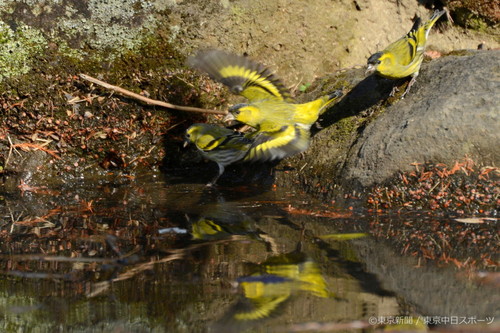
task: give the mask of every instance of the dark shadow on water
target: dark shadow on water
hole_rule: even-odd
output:
[[[251,163],[245,162],[232,164],[226,167],[224,172],[212,187],[222,189],[227,189],[245,186],[257,189],[262,193],[271,189],[275,181],[275,168],[281,161],[272,161],[274,162],[256,163]],[[218,167],[215,162],[204,160],[198,155],[198,152],[191,152],[187,153],[179,153],[179,157],[180,161],[179,165],[172,165],[170,162],[161,168],[165,180],[169,185],[182,184],[201,184],[205,185],[211,181],[218,173]]]

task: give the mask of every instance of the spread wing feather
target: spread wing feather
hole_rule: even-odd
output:
[[[261,131],[253,133],[252,132],[254,141],[245,157],[244,161],[270,161],[287,157],[304,151],[308,148],[310,136],[309,130],[297,125],[282,126],[278,131]]]
[[[206,51],[201,51],[195,56],[190,58],[188,62],[190,66],[206,72],[211,78],[228,86],[233,93],[241,95],[245,97],[251,102],[268,99],[292,101],[290,93],[280,80],[265,67],[250,60],[249,58],[228,53],[218,50],[210,50]]]

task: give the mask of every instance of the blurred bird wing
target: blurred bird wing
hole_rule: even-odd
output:
[[[281,159],[305,151],[309,145],[310,134],[308,129],[298,125],[286,125],[275,131],[261,131],[253,133],[253,137],[254,141],[247,154],[244,160],[247,161],[271,161],[277,159]]]
[[[219,50],[200,51],[196,56],[189,59],[190,66],[199,69],[208,73],[211,78],[228,86],[233,93],[241,95],[247,98],[250,102],[268,99],[292,101],[293,100],[288,90],[279,79],[266,68],[260,64],[256,63],[245,57],[227,53]]]

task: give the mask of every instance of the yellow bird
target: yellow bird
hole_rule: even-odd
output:
[[[254,140],[247,154],[244,159],[244,161],[256,162],[272,161],[277,159],[281,159],[304,151],[308,148],[310,139],[310,131],[296,124],[294,125],[285,125],[276,130],[268,131],[257,131],[245,135],[245,137]]]
[[[411,80],[401,98],[403,98],[409,91],[411,87],[415,82],[419,72],[423,59],[424,52],[428,36],[431,29],[435,22],[446,12],[443,10],[436,10],[428,21],[421,25],[421,20],[418,18],[409,32],[404,36],[391,44],[382,51],[371,55],[368,59],[368,64],[366,73],[369,74],[374,72],[383,77],[391,79],[399,79],[411,76]]]
[[[217,50],[200,51],[196,56],[189,59],[189,64],[193,67],[206,72],[213,79],[229,87],[232,92],[247,98],[249,103],[238,104],[230,109],[235,119],[259,130],[278,130],[281,126],[298,124],[308,129],[316,122],[320,114],[327,110],[333,101],[342,95],[341,91],[336,91],[332,94],[323,96],[313,101],[301,104],[296,104],[291,96],[289,91],[278,78],[262,65],[255,62],[246,57],[236,55]]]
[[[272,161],[276,159],[281,159],[291,155],[305,151],[308,147],[310,135],[309,131],[297,125],[293,125],[283,126],[276,131],[257,132],[258,131],[245,134],[215,125],[199,123],[191,125],[186,132],[184,146],[192,142],[204,157],[217,163],[219,167],[219,174],[207,185],[213,185],[223,173],[227,165],[240,161],[253,162],[261,162]]]
[[[219,168],[218,174],[207,186],[213,185],[223,173],[226,166],[241,160],[246,156],[253,142],[253,140],[244,136],[242,133],[212,124],[197,123],[190,126],[186,131],[184,147],[189,143],[193,143],[204,157],[217,163]]]
[[[278,78],[262,65],[254,62],[248,58],[217,50],[200,51],[196,56],[189,59],[189,64],[193,67],[206,72],[213,79],[229,87],[232,92],[248,99],[248,103],[238,104],[230,108],[230,114],[226,119],[233,119],[250,126],[258,130],[246,137],[251,138],[255,141],[244,160],[249,161],[264,161],[284,158],[306,150],[309,144],[310,136],[309,129],[317,120],[320,114],[326,111],[333,101],[342,95],[341,91],[336,91],[332,94],[323,96],[311,102],[300,104],[295,103],[288,90]]]

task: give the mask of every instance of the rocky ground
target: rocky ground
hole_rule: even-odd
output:
[[[322,84],[315,87],[317,91],[324,90],[326,86],[343,82],[351,88],[347,95],[324,115],[317,133],[307,154],[290,159],[287,163],[294,170],[282,175],[283,183],[299,179],[310,191],[332,196],[335,191],[358,190],[378,184],[389,183],[391,179],[399,179],[400,172],[415,170],[415,166],[429,162],[446,164],[450,168],[465,157],[469,157],[482,167],[498,166],[499,148],[492,142],[500,142],[498,131],[498,109],[496,98],[499,85],[493,73],[498,72],[499,51],[476,51],[443,57],[423,65],[418,81],[405,99],[388,98],[393,82],[375,77],[364,78],[361,71],[351,71],[347,80],[344,74],[333,75],[323,78]],[[491,174],[495,179],[498,175],[497,169]]]
[[[429,55],[434,58],[454,52],[424,65],[420,78],[408,97],[403,100],[386,98],[394,83],[373,77],[365,78],[362,67],[370,54],[407,32],[415,16],[428,17],[438,1],[339,1],[333,7],[331,1],[319,0],[309,1],[307,6],[295,1],[129,1],[99,1],[55,3],[0,1],[0,34],[2,38],[0,76],[2,116],[0,120],[0,163],[6,191],[24,191],[80,179],[110,179],[116,182],[125,181],[143,171],[175,173],[187,168],[204,171],[207,166],[194,152],[180,149],[184,131],[192,122],[221,120],[219,116],[185,113],[145,105],[132,99],[123,97],[81,79],[77,74],[84,73],[152,98],[182,105],[200,106],[225,110],[236,99],[219,85],[185,67],[185,57],[201,48],[213,47],[246,54],[274,69],[300,100],[308,100],[333,89],[343,88],[347,95],[324,116],[314,137],[312,147],[302,155],[282,162],[271,180],[280,185],[296,185],[312,193],[333,198],[346,190],[382,183],[400,171],[409,170],[411,163],[452,163],[468,156],[482,166],[498,165],[498,114],[494,99],[498,84],[498,51],[455,52],[462,49],[498,49],[498,20],[494,4],[469,5],[464,1],[453,2],[449,8],[456,24],[439,23],[430,36]]]

